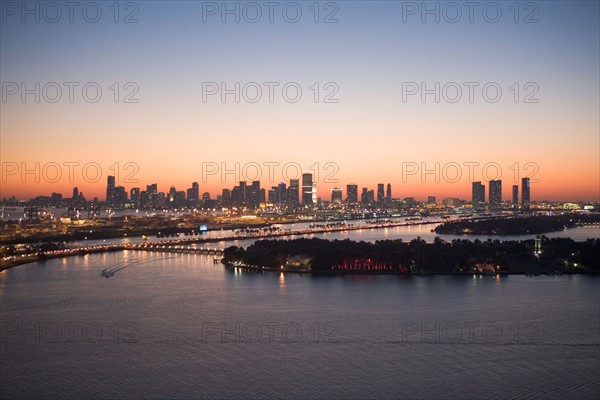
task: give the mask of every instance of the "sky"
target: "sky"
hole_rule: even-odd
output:
[[[319,197],[329,200],[331,188],[353,183],[376,190],[377,183],[391,183],[394,197],[471,197],[471,181],[503,180],[503,199],[510,199],[512,188],[524,176],[532,177],[532,200],[600,201],[600,56],[599,1],[474,2],[471,10],[462,2],[349,1],[322,2],[202,2],[198,1],[78,2],[71,11],[63,2],[0,2],[0,72],[2,84],[0,152],[2,167],[0,197],[27,198],[59,192],[69,198],[74,185],[88,197],[104,199],[108,174],[128,189],[158,182],[159,191],[185,190],[195,181],[213,196],[243,180],[259,179],[266,189],[303,173],[315,173]]]

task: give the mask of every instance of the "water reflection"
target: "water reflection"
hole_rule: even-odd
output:
[[[280,291],[281,293],[282,289],[285,289],[285,274],[282,272],[281,271],[279,278],[279,285]]]

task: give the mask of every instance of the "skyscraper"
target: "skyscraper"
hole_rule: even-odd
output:
[[[106,202],[107,204],[112,205],[115,203],[115,177],[113,176],[108,176],[107,181]]]
[[[198,204],[200,199],[199,190],[199,186],[198,182],[192,182],[192,187],[187,190],[187,202],[190,207],[196,207]]]
[[[147,185],[146,189],[147,203],[145,206],[156,207],[159,205],[158,192],[157,183],[153,183],[155,184]]]
[[[240,206],[242,203],[241,197],[240,188],[239,186],[234,186],[231,191],[230,196],[230,204],[233,206]]]
[[[224,188],[223,190],[222,188],[221,200],[222,204],[226,206],[229,206],[231,202],[231,190],[229,189]]]
[[[375,201],[375,194],[374,190],[368,190],[368,188],[362,188],[361,199],[361,203],[365,205],[372,205]]]
[[[501,208],[502,198],[502,180],[489,180],[489,203],[490,209],[497,209]]]
[[[258,197],[259,203],[259,208],[261,203],[266,203],[266,192],[264,188],[260,188],[259,191],[259,199]]]
[[[522,195],[521,200],[521,205],[522,209],[529,209],[530,207],[530,178],[528,177],[524,177],[526,178],[522,178],[522,184],[521,191]]]
[[[176,190],[175,186],[171,186],[170,189],[168,197],[168,201],[170,206],[173,207],[175,206],[175,199],[177,190]]]
[[[368,201],[368,188],[362,188],[361,197],[361,202],[362,204],[366,204]]]
[[[115,187],[114,196],[114,204],[118,206],[119,207],[123,207],[128,200],[127,193],[124,186],[117,186]]]
[[[268,191],[267,196],[268,202],[273,205],[277,206],[279,202],[279,191],[277,186],[272,186],[272,188]]]
[[[288,190],[288,203],[290,207],[295,207],[298,205],[299,199],[299,180],[297,179],[290,179],[290,184]]]
[[[342,189],[336,188],[335,188],[331,190],[331,202],[334,204],[341,204],[342,202]]]
[[[312,193],[313,189],[312,180],[312,174],[308,173],[302,174],[302,204],[305,206],[313,206],[313,197]]]
[[[391,184],[389,183],[387,184],[386,197],[386,204],[391,204],[392,195],[392,191]]]
[[[518,185],[513,185],[512,188],[512,198],[513,208],[517,208],[518,206],[518,194],[519,192]]]
[[[130,192],[131,200],[135,207],[139,207],[140,203],[140,198],[141,200],[140,193],[140,188],[132,188]]]
[[[261,202],[261,194],[260,181],[257,180],[252,182],[252,184],[249,189],[249,193],[247,197],[249,207],[254,209],[259,207]]]
[[[288,199],[286,195],[287,191],[285,182],[280,182],[278,186],[278,190],[277,194],[278,204],[280,208],[287,204],[288,203]]]
[[[79,187],[74,187],[72,193],[72,197],[71,204],[72,206],[76,206],[79,205],[80,199],[80,194],[78,188]]]
[[[348,184],[347,187],[347,193],[346,202],[349,204],[354,204],[358,202],[358,185],[354,184]]]
[[[383,183],[379,183],[377,186],[377,203],[381,205],[382,204],[384,203],[384,198],[385,194],[384,189],[384,185]]]
[[[480,207],[484,202],[485,204],[485,185],[482,185],[480,181],[476,181],[478,182],[472,182],[472,203],[473,207]]]
[[[248,193],[247,188],[247,183],[244,181],[240,181],[239,184],[239,199],[238,201],[239,205],[247,205],[247,197]]]

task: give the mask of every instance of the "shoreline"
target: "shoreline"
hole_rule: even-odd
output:
[[[323,275],[331,276],[338,275],[394,275],[406,277],[410,277],[414,276],[421,277],[441,275],[466,276],[488,276],[492,277],[499,276],[517,275],[534,276],[550,276],[573,275],[600,275],[600,272],[588,271],[566,271],[553,273],[543,272],[507,271],[498,271],[495,275],[486,273],[465,271],[459,271],[412,273],[404,273],[396,271],[383,271],[379,272],[373,271],[314,271],[310,269],[303,269],[277,268],[243,265],[245,266],[234,265],[229,262],[221,261],[225,268],[230,269],[238,268],[243,270],[255,272],[272,272],[281,273],[306,274],[318,276]]]
[[[432,225],[441,222],[437,221],[399,221],[394,223],[378,224],[336,226],[327,228],[297,230],[293,231],[279,231],[256,235],[239,235],[208,238],[201,235],[162,241],[156,241],[133,243],[92,244],[75,248],[67,248],[60,253],[52,252],[15,255],[13,259],[0,260],[0,272],[17,266],[40,261],[47,259],[63,258],[94,253],[104,253],[128,250],[149,250],[169,247],[181,248],[181,252],[185,252],[184,246],[208,243],[231,242],[248,240],[256,242],[261,240],[285,238],[292,241],[294,236],[304,236],[325,233],[364,230],[376,230],[404,226],[411,226]],[[259,271],[268,271],[321,274],[350,274],[354,273],[365,274],[406,274],[396,271],[303,271],[296,269],[285,269],[262,267],[253,267],[245,266],[245,269]],[[519,274],[550,273],[550,271],[528,271],[498,271],[502,275]],[[449,271],[445,272],[430,272],[425,274],[433,274],[472,275],[473,272]],[[590,271],[562,271],[553,274],[568,273],[590,273],[595,274],[600,272]],[[228,267],[237,267],[232,265]]]
[[[221,259],[220,262],[225,268],[230,270],[237,268],[247,271],[258,272],[270,272],[300,274],[317,276],[354,275],[394,275],[408,277],[416,276],[421,277],[441,275],[466,276],[491,276],[489,277],[514,275],[537,276],[587,275],[600,275],[600,271],[563,271],[559,272],[533,271],[499,271],[495,274],[467,271],[447,271],[443,272],[439,271],[415,273],[404,273],[397,271],[363,271],[359,270],[351,271],[315,271],[311,269],[276,268],[244,265],[242,266],[232,264]],[[78,257],[86,254],[95,253],[114,252],[128,250],[127,248],[94,252],[87,252],[78,250],[74,251],[75,254],[60,254],[41,256],[37,255],[30,257],[18,262],[4,263],[0,266],[0,272],[22,265],[60,258]]]

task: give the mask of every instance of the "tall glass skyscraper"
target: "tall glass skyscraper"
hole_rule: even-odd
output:
[[[384,189],[385,185],[383,183],[379,183],[377,186],[377,203],[382,204],[384,203],[385,192]]]
[[[348,184],[347,187],[347,193],[346,202],[350,204],[357,203],[358,201],[358,185],[354,184]]]
[[[291,207],[295,207],[298,205],[299,193],[299,180],[297,179],[290,179],[290,184],[288,189],[289,199],[288,197],[288,202]]]
[[[502,180],[489,180],[489,203],[490,209],[498,209],[501,207],[502,199]]]
[[[106,200],[107,204],[112,205],[115,203],[115,176],[108,176],[107,183]]]
[[[526,178],[522,178],[522,184],[521,191],[522,195],[521,200],[521,205],[522,209],[529,209],[530,207],[530,178],[528,177],[524,177]]]
[[[302,204],[305,206],[313,206],[313,195],[312,193],[313,189],[312,174],[308,173],[302,174]]]
[[[342,189],[336,188],[335,188],[331,190],[331,202],[334,204],[341,204],[342,202]]]
[[[485,203],[485,185],[484,185],[480,183],[482,182],[478,181],[476,182],[472,182],[472,203],[473,207],[477,207],[484,203]]]

